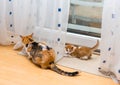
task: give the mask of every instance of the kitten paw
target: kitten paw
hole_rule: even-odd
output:
[[[86,56],[82,57],[79,58],[82,60],[86,60],[90,59]]]

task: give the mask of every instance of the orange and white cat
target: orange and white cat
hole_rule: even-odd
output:
[[[44,43],[40,42],[36,42],[32,39],[32,35],[34,34],[32,34],[27,36],[22,36],[22,35],[20,36],[24,45],[24,47],[29,59],[31,59],[33,63],[44,69],[48,69],[48,68],[58,73],[59,74],[67,76],[75,76],[79,73],[78,71],[72,72],[68,72],[64,71],[57,67],[56,63],[55,62],[55,57],[56,57],[54,49],[50,47]]]
[[[97,40],[97,42],[95,46],[91,47],[81,46],[77,46],[70,44],[66,44],[65,46],[65,50],[67,55],[70,56],[82,59],[82,60],[86,60],[91,59],[91,58],[93,51],[97,49],[99,45],[99,40]]]

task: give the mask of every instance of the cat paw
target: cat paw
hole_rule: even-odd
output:
[[[79,58],[82,60],[86,60],[90,59],[86,56],[82,57]]]
[[[29,60],[33,58],[30,56],[27,57]]]
[[[14,45],[13,50],[16,50],[22,48],[23,46],[21,41],[18,42]]]
[[[18,54],[23,56],[27,56],[27,54],[22,52],[19,52]]]
[[[65,53],[64,56],[64,57],[68,57],[72,58],[74,57],[70,55]]]

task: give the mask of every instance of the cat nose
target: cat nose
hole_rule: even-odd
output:
[[[66,54],[69,54],[69,52],[66,52]]]

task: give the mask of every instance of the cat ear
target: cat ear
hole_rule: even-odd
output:
[[[33,35],[33,33],[29,35],[32,37]]]

